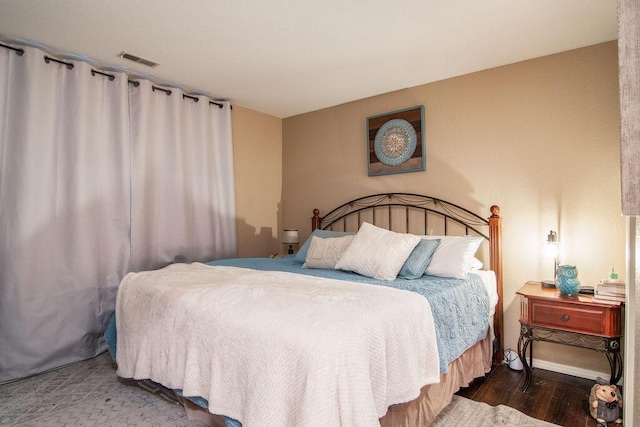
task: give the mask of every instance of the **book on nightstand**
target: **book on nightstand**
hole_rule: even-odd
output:
[[[599,301],[610,303],[617,303],[619,304],[625,302],[625,282],[622,280],[618,280],[606,279],[597,284],[594,289],[594,301]]]

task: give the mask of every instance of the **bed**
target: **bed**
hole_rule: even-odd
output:
[[[130,273],[120,284],[115,314],[105,336],[118,365],[118,374],[123,378],[149,379],[177,392],[190,418],[221,426],[284,425],[427,426],[450,401],[455,391],[488,372],[493,361],[502,362],[502,281],[499,207],[493,205],[488,219],[446,201],[416,194],[386,193],[350,200],[321,217],[318,209],[314,210],[309,238],[294,256],[221,260],[203,264],[176,264],[151,272]]]

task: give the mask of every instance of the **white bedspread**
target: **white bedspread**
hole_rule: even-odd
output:
[[[333,280],[282,272],[268,272],[231,267],[213,267],[202,264],[175,264],[160,270],[128,274],[120,284],[116,305],[118,374],[124,378],[151,379],[170,388],[182,389],[185,396],[202,396],[208,400],[210,412],[225,415],[242,422],[243,426],[373,426],[385,414],[389,405],[414,400],[424,385],[439,382],[439,364],[433,319],[428,301],[418,294],[392,288]]]

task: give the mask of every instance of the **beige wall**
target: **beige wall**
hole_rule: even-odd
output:
[[[519,305],[514,293],[525,281],[553,278],[552,261],[543,257],[543,243],[549,230],[557,230],[561,243],[560,263],[577,264],[580,280],[592,284],[604,277],[612,265],[623,273],[625,262],[625,222],[620,213],[619,113],[616,42],[610,42],[420,86],[285,119],[283,123],[283,161],[282,223],[287,228],[299,228],[302,241],[310,232],[310,217],[314,207],[323,212],[353,198],[376,192],[394,191],[415,192],[449,200],[487,216],[491,205],[496,203],[502,208],[504,244],[504,274],[505,346],[515,349],[519,331]],[[367,177],[365,117],[423,104],[425,115],[427,171],[374,177]],[[605,356],[591,351],[541,343],[536,345],[536,356],[552,362],[600,372],[609,371]]]
[[[282,120],[278,118],[240,107],[234,106],[232,114],[236,201],[238,244],[238,257],[263,257],[282,250],[278,233],[281,228],[281,215],[280,208],[282,185]]]

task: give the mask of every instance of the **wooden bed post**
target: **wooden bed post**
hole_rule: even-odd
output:
[[[321,219],[319,215],[319,208],[318,210],[317,208],[313,210],[313,217],[311,218],[312,222],[312,228],[311,226],[312,231],[320,228],[321,224]]]
[[[494,346],[494,356],[493,358],[494,364],[501,364],[504,359],[503,301],[503,286],[501,237],[501,218],[499,215],[500,209],[497,205],[493,205],[490,209],[492,214],[489,218],[490,258],[490,269],[495,272],[497,282],[498,302],[495,310],[494,321],[494,329],[497,341],[496,342],[497,346]]]

